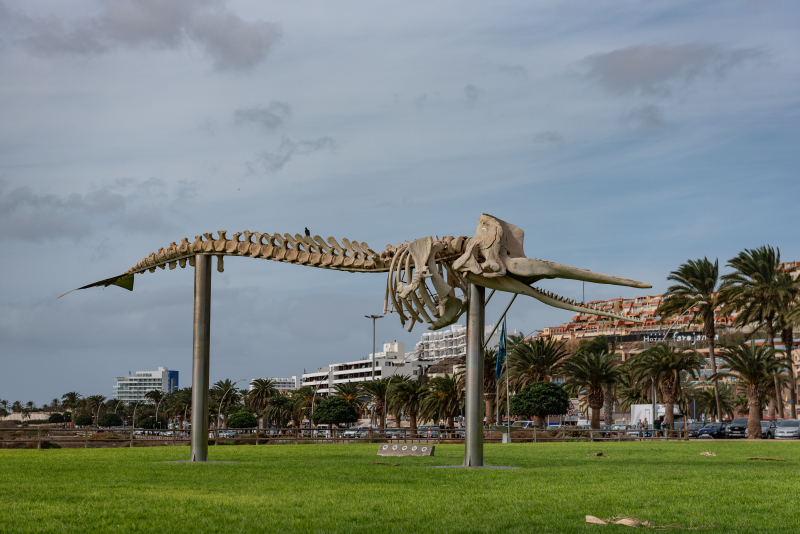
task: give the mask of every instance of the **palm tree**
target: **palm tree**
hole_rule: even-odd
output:
[[[508,367],[510,376],[514,381],[514,388],[518,390],[527,385],[532,383],[551,379],[554,369],[562,359],[566,357],[567,353],[564,349],[564,343],[560,341],[541,339],[519,342],[509,353]]]
[[[729,371],[718,373],[719,377],[735,377],[745,389],[749,407],[748,428],[748,437],[752,439],[761,439],[760,411],[761,397],[765,382],[770,383],[769,377],[783,365],[788,364],[788,359],[779,357],[779,351],[770,346],[762,345],[757,347],[753,344],[741,344],[734,347],[729,347],[722,351],[721,356]]]
[[[6,411],[7,412],[8,412],[10,408],[10,404],[8,400],[6,400],[0,399],[0,407]]]
[[[485,418],[488,425],[494,414],[494,405],[497,394],[498,381],[497,380],[497,369],[498,347],[487,348],[483,350],[484,374],[483,385],[485,404]]]
[[[279,394],[274,381],[268,378],[263,378],[261,379],[256,379],[251,382],[251,390],[248,396],[247,403],[249,407],[258,413],[263,411],[266,407],[268,400],[273,397]]]
[[[155,405],[156,409],[156,416],[155,414],[156,426],[158,421],[158,413],[160,405],[166,397],[168,395],[163,390],[157,389],[149,391],[145,394],[145,398],[151,401]]]
[[[334,386],[334,394],[339,397],[343,398],[354,407],[359,414],[361,414],[363,409],[363,403],[358,395],[362,394],[360,385],[356,382],[348,382],[340,384]]]
[[[620,410],[624,412],[629,411],[634,404],[646,404],[650,398],[647,393],[650,387],[644,388],[637,384],[631,375],[628,366],[623,366],[623,371],[616,386],[616,390],[618,397]]]
[[[428,391],[422,401],[420,409],[420,414],[424,420],[430,419],[437,421],[446,420],[446,424],[448,428],[454,428],[454,418],[459,412],[461,403],[463,396],[462,385],[462,381],[457,374],[451,375],[445,374],[445,376],[432,378],[428,383]]]
[[[404,412],[409,416],[412,438],[417,429],[417,418],[423,401],[428,391],[427,384],[419,380],[407,380],[400,382],[392,388],[392,393],[389,403],[389,408],[396,413]]]
[[[271,421],[274,421],[279,429],[287,426],[289,420],[293,419],[293,412],[296,402],[290,395],[280,394],[267,397],[261,413],[263,417]]]
[[[310,410],[316,402],[316,389],[310,386],[304,386],[294,391],[291,397],[294,403],[292,410],[292,421],[295,428],[298,428],[302,419],[306,417],[310,420]]]
[[[674,406],[680,394],[680,387],[681,381],[687,374],[695,376],[704,365],[704,361],[694,349],[679,349],[670,346],[665,342],[659,343],[636,356],[631,366],[631,370],[634,377],[652,377],[658,386],[661,397],[665,405],[665,418],[671,428],[674,428]]]
[[[386,411],[384,405],[387,395],[389,384],[389,377],[362,382],[361,387],[363,391],[371,400],[375,414],[379,417],[380,423],[380,428],[385,431],[386,425]]]
[[[210,396],[219,406],[217,411],[223,415],[222,427],[227,428],[228,409],[233,405],[241,401],[241,395],[235,387],[236,382],[232,382],[229,378],[221,381],[216,382],[210,391]]]
[[[582,340],[579,345],[577,352],[603,352],[615,355],[617,350],[615,340],[609,340],[605,335],[601,335],[588,340]],[[616,395],[616,383],[605,384],[604,395],[604,408],[605,424],[613,425],[613,414],[614,402]]]
[[[12,412],[17,413],[18,413],[22,412],[23,408],[23,406],[21,402],[17,400],[18,401],[14,401],[11,407],[12,408]]]
[[[721,421],[724,415],[731,415],[734,410],[734,392],[732,387],[721,381],[718,388],[719,394],[718,398],[713,387],[707,387],[700,390],[696,397],[699,409],[702,413],[715,420]],[[722,411],[718,413],[718,404]],[[719,397],[719,403],[716,401]]]
[[[668,318],[680,315],[690,309],[697,308],[703,322],[703,332],[708,342],[709,357],[711,365],[712,375],[717,372],[715,353],[715,341],[716,337],[715,320],[715,310],[720,304],[718,289],[719,277],[718,258],[712,263],[706,258],[695,260],[688,260],[675,271],[671,272],[667,279],[677,283],[668,287],[658,311],[662,317],[661,322]],[[715,398],[719,400],[718,389],[718,380],[714,381]],[[717,413],[721,413],[721,406],[717,406]]]
[[[588,405],[591,409],[591,429],[600,429],[600,412],[603,406],[603,387],[618,382],[622,374],[620,362],[607,352],[578,352],[566,359],[557,367],[556,372],[564,375],[566,379],[564,386],[569,390],[578,394],[586,393]]]
[[[79,392],[73,392],[69,392],[62,395],[63,404],[71,409],[71,428],[74,429],[75,425],[76,409],[81,396]]]
[[[735,324],[739,326],[744,326],[755,323],[764,325],[768,345],[774,348],[775,328],[775,318],[796,287],[797,282],[788,277],[780,277],[780,250],[767,245],[754,249],[746,249],[737,256],[728,261],[728,265],[734,269],[732,273],[724,275],[719,297],[726,303],[723,312],[738,311]],[[770,412],[775,407],[784,405],[779,400],[782,395],[778,375],[780,368],[773,368],[774,389],[778,398],[771,405]],[[779,415],[775,412],[773,420]],[[782,409],[779,416],[783,417]]]
[[[99,411],[104,405],[106,397],[102,395],[92,395],[85,399],[86,402],[85,407],[90,413],[94,420],[96,426],[99,416]]]

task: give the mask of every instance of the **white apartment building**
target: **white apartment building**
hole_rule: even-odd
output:
[[[444,329],[433,332],[423,332],[420,342],[415,345],[415,357],[421,360],[440,360],[447,357],[466,355],[466,340],[467,330],[466,326],[457,324],[451,325],[449,329]],[[488,347],[492,347],[498,343],[500,338],[500,329],[498,328],[489,341]],[[484,332],[487,336],[492,332],[494,325],[487,325]]]
[[[365,358],[354,361],[338,363],[319,368],[316,372],[302,374],[302,385],[314,387],[319,395],[327,396],[335,385],[350,382],[358,382],[372,380],[372,353]],[[408,375],[414,377],[418,376],[431,362],[420,361],[416,359],[414,353],[404,353],[405,347],[404,343],[396,341],[392,343],[385,343],[383,352],[375,353],[375,378],[382,378],[395,375]]]
[[[273,381],[277,390],[290,393],[302,386],[302,377],[297,376],[293,376],[289,378],[284,378],[272,377],[268,379]],[[250,390],[254,390],[254,387],[251,380],[250,385]]]
[[[166,393],[170,393],[179,389],[179,372],[175,370],[171,371],[166,367],[159,367],[157,371],[138,371],[134,374],[130,373],[126,376],[116,377],[116,383],[113,387],[113,393],[114,397],[120,400],[128,402],[135,402],[143,400],[147,392],[154,390],[160,390]]]

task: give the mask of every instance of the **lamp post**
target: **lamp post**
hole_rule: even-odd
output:
[[[227,395],[227,393],[234,389],[234,386],[240,382],[247,380],[248,379],[240,379],[232,384],[225,392],[220,402],[218,413],[218,418],[216,423],[217,437],[218,435],[219,422],[221,415],[221,409],[223,405],[224,399]]]
[[[142,401],[140,400],[138,401],[137,401],[134,407],[133,415],[132,428],[132,432],[134,427],[135,429],[135,415],[138,404]]]
[[[372,374],[371,379],[375,381],[375,336],[376,320],[384,317],[381,315],[366,315],[365,318],[372,319],[373,323],[373,332],[372,355]]]

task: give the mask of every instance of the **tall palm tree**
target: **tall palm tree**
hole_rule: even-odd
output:
[[[620,363],[613,355],[606,352],[576,352],[575,354],[564,360],[559,365],[556,372],[564,375],[566,379],[564,386],[570,391],[579,394],[586,394],[588,404],[591,409],[591,429],[600,429],[600,412],[603,406],[603,388],[609,384],[618,382],[622,374]]]
[[[389,386],[389,377],[362,382],[361,386],[363,391],[370,399],[375,413],[379,418],[381,429],[385,430],[386,426],[386,412],[384,404],[386,400]]]
[[[509,353],[508,369],[510,378],[514,381],[514,388],[518,390],[532,383],[551,379],[554,369],[562,359],[566,357],[567,353],[564,349],[564,343],[556,340],[539,338],[517,344]]]
[[[706,257],[696,260],[688,260],[668,276],[667,280],[677,282],[669,287],[663,296],[662,302],[658,310],[662,323],[669,318],[676,317],[692,308],[698,308],[703,324],[703,332],[707,339],[712,375],[717,372],[715,353],[716,330],[715,325],[715,310],[720,304],[718,288],[719,280],[718,258],[713,263]],[[714,381],[715,398],[719,401],[718,387],[718,380]],[[717,406],[717,413],[721,413],[721,406]]]
[[[413,436],[417,429],[417,418],[424,398],[428,391],[427,384],[419,380],[406,380],[392,387],[392,394],[389,401],[389,408],[396,413],[404,412],[409,415],[410,427]]]
[[[694,349],[678,349],[665,343],[659,343],[636,356],[631,366],[631,370],[634,377],[652,377],[658,386],[661,397],[665,405],[665,417],[671,428],[674,428],[674,406],[679,397],[681,381],[687,374],[696,376],[704,365],[704,361]]]
[[[81,393],[72,391],[74,392],[69,392],[62,395],[63,404],[71,409],[71,428],[75,429],[75,421],[77,405],[81,397]]]
[[[487,425],[494,414],[494,405],[497,394],[497,389],[498,385],[496,368],[498,355],[498,347],[492,347],[484,350],[483,355],[484,370],[483,389],[485,404],[485,413]]]
[[[247,405],[257,413],[262,412],[266,407],[268,399],[280,394],[275,385],[274,381],[268,378],[262,378],[260,379],[256,379],[251,382],[251,388],[247,400]]]
[[[783,365],[788,363],[787,359],[779,356],[780,352],[772,347],[763,345],[757,347],[753,344],[741,344],[734,347],[729,347],[722,351],[721,356],[729,371],[717,373],[721,377],[735,377],[745,388],[749,406],[748,427],[748,438],[761,439],[760,411],[761,395],[765,384],[770,382],[769,377]]]
[[[723,312],[738,311],[735,324],[739,326],[754,324],[763,324],[769,346],[774,348],[775,328],[775,319],[785,301],[789,298],[797,282],[788,277],[780,277],[780,250],[767,245],[754,249],[746,249],[737,256],[729,260],[728,264],[735,272],[722,276],[723,282],[720,291],[720,299],[726,302]],[[774,407],[783,406],[780,386],[778,375],[781,368],[773,368],[774,389],[778,397],[771,405],[770,412]],[[779,415],[775,412],[773,420]],[[783,417],[782,409],[779,416]]]
[[[614,355],[616,354],[616,340],[610,339],[606,335],[601,335],[590,339],[581,340],[577,352],[602,352]],[[605,424],[613,425],[613,413],[614,401],[616,397],[616,383],[605,384],[604,393],[604,408]]]
[[[161,403],[163,402],[167,395],[167,393],[162,390],[158,389],[153,390],[149,391],[145,394],[145,398],[155,405],[156,408],[155,415],[156,426],[158,422],[158,414]]]
[[[454,428],[454,418],[459,412],[463,394],[462,387],[463,383],[458,374],[450,375],[445,373],[445,376],[432,378],[428,383],[428,390],[421,404],[421,415],[424,420],[430,419],[437,421],[445,420],[448,428]]]

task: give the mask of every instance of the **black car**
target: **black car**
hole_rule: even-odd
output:
[[[748,417],[737,417],[732,420],[729,424],[726,431],[726,436],[728,439],[739,438],[747,438],[747,433]]]
[[[690,438],[697,438],[700,429],[706,424],[702,422],[695,422],[693,423],[689,423],[688,429]]]
[[[762,420],[761,425],[762,439],[774,439],[777,428],[777,422],[769,420]]]
[[[710,422],[705,424],[698,432],[698,438],[702,438],[708,436],[715,439],[724,439],[727,426],[727,422]]]

